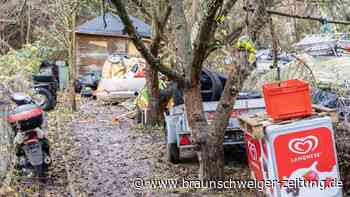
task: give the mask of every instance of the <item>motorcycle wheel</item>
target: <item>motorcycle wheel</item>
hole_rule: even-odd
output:
[[[38,88],[35,90],[35,94],[33,95],[33,99],[37,105],[38,104],[43,110],[47,111],[53,109],[56,105],[56,100],[53,94],[48,90],[44,88]]]

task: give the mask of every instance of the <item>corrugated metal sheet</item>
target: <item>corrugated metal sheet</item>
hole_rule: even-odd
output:
[[[115,15],[109,12],[105,14],[105,20],[107,25],[105,28],[105,24],[103,19],[103,15],[97,17],[93,19],[88,21],[77,28],[77,33],[86,34],[96,35],[111,36],[127,36],[127,35],[124,31],[124,25],[119,17],[120,16]],[[129,17],[133,23],[136,29],[140,36],[148,38],[152,37],[151,36],[151,30],[150,26],[139,19],[135,17],[129,15]]]

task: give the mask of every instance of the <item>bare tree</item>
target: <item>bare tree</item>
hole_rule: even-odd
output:
[[[156,1],[152,3],[152,19],[153,35],[152,42],[150,47],[150,51],[154,57],[159,56],[161,45],[162,38],[164,33],[165,27],[169,18],[171,11],[172,10],[167,1]],[[154,69],[148,63],[146,66],[146,78],[148,91],[149,95],[148,114],[149,114],[147,122],[148,124],[153,125],[159,124],[162,120],[163,114],[163,109],[161,106],[159,84],[158,74],[158,70]]]
[[[223,178],[223,147],[224,131],[228,124],[230,113],[233,107],[236,96],[241,89],[244,81],[250,73],[251,67],[247,60],[247,51],[235,51],[234,53],[236,58],[234,67],[230,68],[229,77],[219,104],[213,124],[209,126],[205,117],[202,102],[200,90],[200,79],[203,63],[211,52],[215,50],[211,47],[211,43],[215,38],[215,34],[218,27],[218,18],[223,17],[229,13],[236,1],[229,1],[217,0],[205,1],[207,8],[200,20],[198,32],[192,45],[189,30],[183,7],[183,0],[171,0],[170,3],[173,7],[173,12],[175,27],[177,64],[181,64],[185,70],[185,73],[179,73],[173,69],[168,68],[161,64],[160,59],[156,56],[147,48],[131,23],[124,5],[121,0],[112,0],[112,2],[117,9],[120,17],[125,25],[126,31],[129,35],[137,48],[151,67],[170,77],[179,83],[184,89],[184,94],[185,106],[188,119],[193,136],[193,140],[198,154],[200,167],[199,174],[201,179],[206,180]],[[272,0],[261,0],[255,2],[256,6],[249,24],[246,24],[249,36],[255,40],[261,30],[267,24],[269,17],[265,9],[272,5]],[[234,29],[229,35],[235,35],[229,39],[234,40],[239,37],[244,25],[242,24],[238,29]]]

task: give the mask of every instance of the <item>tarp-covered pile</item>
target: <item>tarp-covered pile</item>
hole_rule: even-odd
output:
[[[313,57],[307,54],[302,54],[300,55],[296,55],[297,59],[285,65],[281,69],[281,80],[294,79],[302,79],[310,82],[313,86],[324,85],[331,87],[344,87],[350,79],[350,56],[342,56],[338,57],[330,56],[325,56]],[[273,81],[277,79],[277,73],[275,69],[273,69],[268,72],[264,74],[253,73],[251,77],[246,81],[245,88],[248,89],[261,90],[263,84],[269,82]]]

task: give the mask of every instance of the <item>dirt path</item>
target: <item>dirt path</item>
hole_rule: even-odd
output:
[[[70,179],[74,181],[74,189],[77,193],[77,196],[142,196],[184,196],[178,192],[199,192],[201,191],[190,189],[186,190],[182,189],[169,190],[157,189],[142,188],[141,190],[135,190],[133,183],[136,177],[141,177],[145,181],[153,179],[178,179],[187,178],[196,179],[198,167],[195,155],[189,152],[182,154],[183,160],[182,164],[175,165],[166,161],[166,147],[163,141],[163,132],[159,129],[152,129],[150,130],[137,128],[133,120],[126,118],[117,122],[112,121],[113,117],[126,112],[124,108],[120,106],[98,104],[94,101],[88,101],[87,103],[82,104],[75,120],[64,126],[70,130],[70,138],[68,141],[72,142],[71,150],[67,160],[70,167],[71,175]],[[247,179],[249,174],[244,159],[242,162],[242,153],[236,152],[227,152],[230,158],[227,162],[227,176],[236,179]],[[226,194],[228,196],[253,196],[251,192],[245,193]],[[185,196],[218,196],[214,194],[192,194],[189,193]]]
[[[132,121],[128,119],[121,120],[117,123],[112,121],[113,117],[127,111],[119,106],[107,106],[93,102],[89,102],[81,106],[78,119],[72,122],[69,126],[72,132],[73,147],[72,154],[72,161],[70,165],[72,169],[72,179],[78,182],[80,186],[79,190],[83,191],[89,196],[126,196],[132,192],[131,183],[131,177],[150,177],[150,163],[139,150],[139,145],[152,143],[152,139],[146,138],[140,138],[132,137],[129,132]]]

